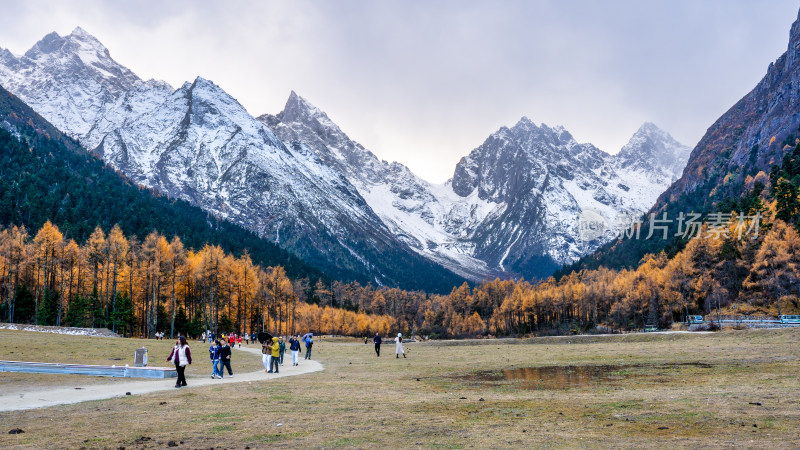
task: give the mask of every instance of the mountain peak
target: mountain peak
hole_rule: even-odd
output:
[[[797,18],[791,27],[789,41],[787,50],[788,64],[789,67],[794,67],[800,60],[800,11],[799,9]]]
[[[516,125],[523,125],[532,126],[536,127],[536,124],[530,119],[526,116],[522,116]]]
[[[77,27],[69,35],[62,37],[57,32],[52,32],[48,34],[30,48],[24,55],[32,60],[38,60],[43,58],[50,59],[51,55],[57,59],[67,55],[77,55],[86,65],[95,65],[98,63],[104,65],[111,63],[117,65],[111,58],[108,49],[95,37],[87,32],[82,27]]]
[[[664,131],[654,124],[654,123],[647,121],[642,124],[639,128],[636,133],[645,133],[662,132]]]
[[[217,87],[215,83],[212,81],[205,78],[201,76],[197,76],[194,81],[193,80],[192,86],[197,86],[206,87],[204,86],[213,87]]]
[[[790,29],[790,43],[789,45],[791,49],[793,47],[792,43],[797,43],[800,39],[800,10],[798,10],[798,14],[797,19],[793,23]]]
[[[24,55],[33,59],[39,55],[53,53],[57,51],[65,44],[66,40],[57,33],[55,32],[51,32],[34,44]]]
[[[65,39],[77,42],[84,47],[90,48],[100,53],[108,54],[108,50],[100,41],[100,40],[80,27],[76,27]]]
[[[77,26],[76,28],[72,30],[70,36],[78,37],[91,38],[96,40],[96,38],[81,27]]]
[[[284,123],[291,123],[295,122],[311,124],[315,122],[322,126],[331,130],[341,132],[337,125],[328,117],[326,113],[292,90],[283,110],[278,115],[278,119]]]
[[[673,178],[679,177],[688,159],[691,148],[684,145],[677,141],[668,133],[651,122],[644,122],[615,157],[621,167],[628,167],[635,166],[640,168],[649,167],[654,170],[662,171]]]
[[[315,106],[292,90],[283,110],[284,120],[287,120],[286,115],[288,115],[293,118],[299,115],[309,115],[313,116],[325,114]]]

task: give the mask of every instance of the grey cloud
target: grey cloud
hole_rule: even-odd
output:
[[[580,141],[589,141],[610,152],[616,152],[643,121],[652,121],[692,146],[717,117],[755,85],[765,72],[767,65],[785,50],[789,26],[796,16],[798,4],[788,1],[707,0],[703,1],[450,1],[136,2],[66,0],[55,2],[0,2],[0,46],[21,53],[50,30],[65,34],[79,24],[105,43],[116,59],[144,77],[162,78],[176,86],[199,75],[213,80],[241,101],[253,115],[279,111],[292,88],[324,110],[349,134],[383,158],[403,162],[424,178],[439,182],[449,177],[457,161],[500,126],[514,124],[523,114],[538,122],[564,125]]]

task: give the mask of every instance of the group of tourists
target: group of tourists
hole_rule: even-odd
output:
[[[398,334],[395,340],[396,358],[398,358],[401,353],[405,359],[406,355],[404,350],[403,343],[402,333],[398,333]],[[375,350],[377,357],[380,357],[380,348],[382,343],[382,339],[378,332],[376,333],[373,339]],[[368,342],[367,337],[365,337],[365,345]]]
[[[223,378],[226,369],[230,378],[234,376],[231,365],[231,347],[238,344],[240,348],[243,337],[247,344],[251,341],[256,342],[256,336],[245,334],[237,335],[232,333],[227,335],[223,334],[221,339],[216,339],[215,333],[202,334],[203,342],[207,339],[212,343],[208,350],[212,365],[211,379]],[[284,365],[284,357],[287,347],[284,336],[273,338],[262,343],[262,362],[267,373],[279,373],[279,367]],[[175,365],[178,376],[175,387],[178,388],[186,386],[185,368],[192,363],[191,351],[184,336],[179,336],[174,347],[167,360]],[[310,360],[313,344],[313,336],[310,332],[301,338],[296,335],[288,337],[288,346],[292,356],[292,365],[297,366],[302,343],[306,350],[304,360]],[[396,359],[401,355],[406,358],[403,342],[402,334],[398,333],[395,341]],[[376,355],[380,358],[380,349],[382,342],[381,336],[377,332],[373,339]],[[369,341],[365,336],[365,344]]]
[[[224,374],[224,369],[227,369],[229,376],[233,378],[233,372],[231,366],[231,346],[228,340],[222,339],[224,340],[215,340],[209,348],[209,353],[212,364],[212,371],[211,378],[213,379],[217,378],[222,379]]]
[[[283,337],[275,337],[262,343],[262,362],[267,373],[279,373],[279,366],[283,366],[284,356],[286,349],[286,343]],[[289,348],[292,355],[292,365],[296,366],[300,365],[298,359],[301,348],[300,341],[304,343],[306,349],[305,360],[311,360],[311,352],[313,345],[313,336],[309,334],[304,336],[302,340],[297,336],[290,336],[288,340]]]
[[[221,342],[224,341],[228,342],[229,346],[233,347],[238,344],[238,348],[240,348],[243,341],[248,345],[251,341],[251,335],[246,333],[236,334],[238,333],[227,333],[229,334],[222,333],[218,340],[216,333],[210,332],[202,332],[201,338],[203,343],[209,342],[217,341]],[[256,339],[254,334],[252,340],[254,343]]]

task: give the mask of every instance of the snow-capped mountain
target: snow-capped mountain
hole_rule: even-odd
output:
[[[573,261],[611,239],[629,219],[648,209],[663,190],[679,176],[690,150],[651,123],[644,123],[618,155],[612,156],[589,144],[580,144],[562,127],[538,126],[525,117],[512,128],[501,128],[459,163],[451,180],[441,185],[432,184],[418,178],[401,164],[382,161],[364,147],[348,138],[326,114],[293,92],[281,114],[259,116],[284,141],[305,143],[321,159],[347,177],[391,231],[417,252],[468,278],[475,278],[512,273],[528,276],[547,276],[558,266]],[[587,233],[580,226],[602,227]]]
[[[483,261],[474,257],[475,246],[470,240],[469,231],[486,218],[497,205],[471,197],[462,197],[456,194],[446,185],[435,185],[418,178],[406,167],[396,162],[389,163],[378,158],[371,152],[350,138],[323,112],[292,91],[283,111],[276,115],[263,115],[258,118],[271,127],[280,138],[287,142],[303,142],[328,166],[334,168],[352,182],[372,209],[396,236],[415,251],[467,278],[478,280],[489,276],[502,274],[500,270],[493,269]]]
[[[685,162],[689,148],[676,143],[671,137],[651,124],[643,125],[619,154],[612,156],[589,144],[578,143],[563,127],[538,126],[524,116],[515,126],[498,130],[481,145],[460,161],[451,182],[454,191],[461,196],[477,195],[478,199],[505,204],[501,215],[485,221],[474,231],[473,240],[476,244],[476,256],[490,264],[519,273],[546,275],[557,266],[570,262],[592,251],[618,233],[632,218],[647,210],[657,197],[676,177]],[[662,155],[668,149],[669,157]]]
[[[690,155],[690,149],[677,141],[671,135],[649,122],[642,125],[616,156],[618,169],[649,173],[658,178],[658,183],[662,184],[664,179],[671,181],[677,180],[681,175]]]
[[[198,205],[213,213],[245,226],[338,277],[436,291],[459,281],[452,272],[473,280],[496,276],[522,275],[528,277],[548,276],[558,265],[571,262],[612,238],[618,229],[620,218],[645,212],[665,188],[680,175],[689,150],[652,124],[645,124],[615,157],[589,144],[578,143],[564,128],[535,124],[525,117],[511,128],[502,127],[457,164],[452,180],[440,185],[421,180],[402,164],[385,162],[346,135],[324,112],[292,92],[282,113],[254,118],[220,87],[201,77],[176,89],[162,81],[144,81],[112,59],[107,49],[96,39],[79,28],[66,37],[50,34],[20,57],[0,48],[0,82],[52,123],[137,182]]]
[[[21,58],[3,50],[0,82],[53,123],[135,181],[175,197],[190,201],[214,214],[244,226],[290,250],[335,277],[410,288],[435,290],[435,282],[443,286],[458,283],[460,278],[416,254],[394,236],[369,207],[353,185],[333,167],[328,166],[301,142],[285,144],[265,125],[251,116],[238,102],[213,83],[200,77],[176,90],[163,81],[142,81],[111,59],[106,48],[79,28],[68,36],[48,35]],[[426,277],[415,276],[412,271],[426,272]]]
[[[9,91],[21,98],[56,127],[74,137],[86,135],[101,116],[105,105],[125,94],[139,79],[135,74],[112,59],[107,49],[94,37],[78,27],[69,36],[63,37],[54,32],[47,35],[23,55],[15,56],[10,51],[0,48],[0,82]]]

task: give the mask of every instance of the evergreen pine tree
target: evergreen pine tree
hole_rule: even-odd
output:
[[[185,336],[189,331],[189,327],[190,323],[188,317],[184,308],[180,307],[176,313],[175,322],[175,333]]]
[[[118,332],[124,336],[131,335],[133,331],[136,322],[136,318],[133,304],[129,296],[125,293],[118,292],[116,298],[116,310],[113,314],[114,323]]]
[[[230,318],[227,313],[223,313],[220,318],[218,326],[218,330],[222,333],[222,332],[227,333],[233,331],[233,324]]]
[[[65,319],[65,325],[73,327],[86,327],[91,325],[89,318],[89,299],[85,297],[75,294],[68,308]]]
[[[35,300],[32,292],[25,285],[21,285],[17,287],[16,300],[12,307],[13,316],[12,321],[15,323],[33,323],[35,312]]]
[[[95,287],[92,292],[89,301],[91,316],[91,327],[95,328],[104,327],[107,325],[105,320],[106,316],[104,306],[98,295],[97,288]]]
[[[156,312],[157,316],[156,331],[162,332],[166,331],[169,327],[170,323],[170,316],[168,315],[164,305],[162,304],[158,304]]]
[[[52,326],[57,324],[58,302],[58,292],[45,288],[43,294],[42,302],[39,309],[37,321],[40,325]]]
[[[788,223],[794,223],[800,206],[800,202],[798,202],[796,186],[788,180],[784,178],[780,178],[777,183],[775,190],[776,206],[776,218],[784,221]]]

